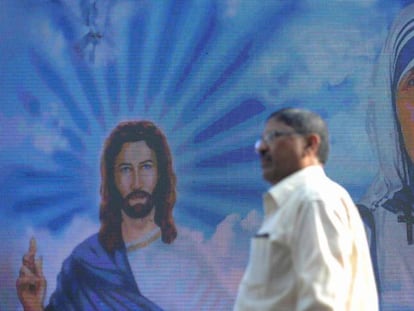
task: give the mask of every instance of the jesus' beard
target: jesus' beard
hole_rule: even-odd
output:
[[[123,200],[122,209],[128,217],[135,219],[143,218],[149,215],[152,210],[154,206],[153,200],[151,194],[145,191],[141,190],[137,190],[128,194]],[[143,203],[139,203],[132,205],[128,203],[132,199],[136,199],[138,198],[143,200]]]

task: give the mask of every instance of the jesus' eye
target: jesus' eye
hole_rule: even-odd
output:
[[[131,167],[129,166],[121,166],[119,170],[122,174],[125,174],[131,172]]]
[[[153,168],[153,164],[151,163],[146,163],[144,164],[140,167],[144,170],[151,170]]]

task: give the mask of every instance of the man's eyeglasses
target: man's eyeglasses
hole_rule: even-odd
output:
[[[297,134],[296,132],[279,131],[275,130],[267,133],[256,141],[255,146],[255,151],[258,152],[259,152],[261,146],[264,144],[268,145],[274,141],[277,137],[286,136]]]

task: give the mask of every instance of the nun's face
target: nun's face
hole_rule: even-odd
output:
[[[397,114],[400,124],[406,150],[412,162],[414,163],[414,68],[405,74],[399,83],[396,96],[396,100]]]

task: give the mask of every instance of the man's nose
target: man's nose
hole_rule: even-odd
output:
[[[256,152],[261,156],[265,155],[268,150],[268,144],[266,142],[262,141],[259,141],[261,142],[257,145],[256,150]]]
[[[134,175],[133,186],[134,189],[141,189],[142,185],[142,178],[141,173],[140,175],[137,171]]]
[[[266,143],[261,139],[260,139],[258,140],[257,140],[254,146],[255,152],[260,155],[263,148],[265,148]]]

